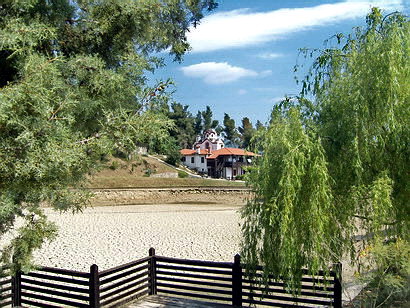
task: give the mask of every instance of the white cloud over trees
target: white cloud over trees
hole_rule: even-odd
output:
[[[260,75],[258,72],[240,67],[231,65],[226,62],[202,62],[204,63],[195,64],[188,66],[182,67],[181,69],[184,74],[189,77],[200,78],[206,83],[211,84],[220,84],[233,82],[241,78],[248,77],[256,77]]]
[[[309,29],[314,27],[327,25],[346,20],[365,16],[370,10],[370,8],[376,6],[384,10],[389,11],[400,10],[403,6],[403,1],[399,0],[352,1],[348,1],[331,4],[325,4],[311,7],[295,8],[287,8],[265,12],[253,12],[248,9],[242,9],[212,14],[202,20],[200,25],[195,28],[191,28],[187,36],[193,52],[206,52],[231,48],[236,48],[254,45],[279,39],[289,34]]]

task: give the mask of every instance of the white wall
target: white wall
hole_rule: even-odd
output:
[[[225,172],[224,177],[227,179],[232,179],[232,168],[230,167],[225,167],[224,170],[225,168],[224,172],[225,170],[224,174]]]
[[[206,155],[202,155],[197,154],[193,155],[189,155],[183,157],[185,157],[185,162],[183,162],[184,165],[191,169],[195,169],[199,172],[203,172],[207,173],[208,172],[207,165]],[[204,161],[202,164],[201,160],[201,158],[202,156]],[[194,163],[191,162],[191,159],[194,158]]]

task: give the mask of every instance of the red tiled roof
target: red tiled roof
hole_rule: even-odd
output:
[[[189,149],[184,149],[180,150],[181,155],[185,155],[183,156],[189,155],[193,155],[197,154],[197,150]],[[200,149],[200,153],[198,154],[203,155],[208,155],[209,153],[208,149]]]
[[[223,149],[213,151],[212,154],[206,159],[214,159],[218,157],[219,156],[233,155],[244,156],[256,156],[258,155],[252,152],[237,148],[221,148]]]

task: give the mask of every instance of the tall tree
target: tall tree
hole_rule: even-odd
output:
[[[196,116],[195,118],[195,122],[194,126],[195,134],[197,135],[201,135],[203,131],[202,116],[202,115],[201,111],[198,111]]]
[[[213,120],[213,113],[210,107],[211,106],[206,106],[206,109],[200,113],[202,114],[203,126],[202,125],[203,130],[206,130],[211,128],[216,129],[219,123],[218,120]]]
[[[182,106],[184,105],[175,102],[171,104],[171,110],[168,114],[169,118],[174,121],[175,125],[175,129],[171,130],[171,135],[176,139],[177,143],[180,148],[190,148],[195,140],[195,133],[194,128],[195,120],[191,113],[188,111],[189,105]]]
[[[17,218],[22,224],[2,248],[2,264],[14,260],[13,269],[26,269],[30,264],[30,257],[33,250],[40,247],[46,238],[52,238],[56,230],[55,226],[47,220],[40,205],[47,204],[61,211],[78,211],[87,201],[88,193],[82,189],[87,175],[98,166],[100,157],[114,149],[132,150],[136,142],[146,142],[153,138],[167,138],[172,123],[154,109],[155,104],[162,101],[166,87],[161,84],[153,88],[146,87],[144,72],[151,71],[162,63],[160,59],[151,56],[152,52],[169,49],[178,61],[189,47],[185,34],[189,26],[198,22],[204,9],[214,9],[215,1],[175,1],[171,0],[111,1],[42,0],[16,1],[7,0],[0,3],[0,61],[1,65],[0,93],[0,236],[6,241],[4,235],[14,227]]]
[[[239,135],[237,129],[236,130],[235,120],[230,117],[227,113],[224,113],[224,118],[223,123],[224,125],[223,130],[225,139],[225,143],[226,143],[231,146],[236,146],[239,140]]]
[[[255,130],[253,127],[253,126],[248,117],[244,117],[242,120],[242,126],[238,127],[238,130],[240,134],[241,143],[241,147],[246,148],[250,145],[250,142],[255,132]]]
[[[297,100],[286,100],[273,111],[271,121],[260,144],[264,153],[248,178],[256,196],[241,212],[244,219],[243,255],[248,262],[266,264],[266,271],[285,277],[294,287],[302,276],[301,268],[307,266],[312,273],[327,267],[329,263],[339,261],[345,253],[358,254],[353,237],[359,229],[371,235],[365,241],[372,243],[384,240],[386,235],[409,241],[410,211],[409,197],[410,193],[410,103],[410,21],[401,14],[393,14],[383,18],[378,9],[373,9],[367,18],[367,28],[356,28],[355,33],[345,37],[337,34],[335,46],[321,51],[315,61],[308,77],[303,82],[302,96]],[[304,93],[314,95],[314,102],[303,98]]]
[[[259,120],[258,119],[255,126],[256,130],[260,130],[259,129],[264,127],[263,123]]]

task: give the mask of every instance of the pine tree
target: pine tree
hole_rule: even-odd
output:
[[[248,148],[249,145],[252,138],[255,133],[255,130],[252,125],[248,117],[244,117],[242,120],[242,126],[238,127],[238,130],[240,134],[241,143],[241,147],[244,148]]]
[[[224,113],[224,118],[223,122],[224,126],[223,130],[225,138],[225,144],[226,142],[229,146],[236,147],[239,140],[239,135],[237,129],[236,130],[235,120],[231,118],[230,117],[227,113]]]

